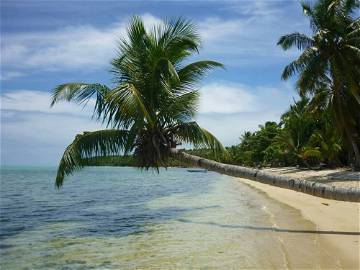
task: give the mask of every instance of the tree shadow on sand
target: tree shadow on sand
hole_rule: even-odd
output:
[[[185,223],[186,223],[215,226],[223,228],[236,229],[243,229],[261,231],[267,231],[278,232],[283,233],[281,232],[294,233],[319,234],[341,235],[360,235],[360,232],[335,231],[310,230],[303,230],[289,229],[283,228],[269,227],[261,226],[239,225],[231,225],[223,224],[212,222],[198,222],[185,219],[178,219],[177,221]]]

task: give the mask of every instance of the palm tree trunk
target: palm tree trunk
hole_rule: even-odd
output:
[[[354,169],[358,171],[360,170],[360,152],[357,144],[355,140],[351,135],[349,139],[352,146],[354,152],[355,160]]]
[[[305,180],[294,179],[289,177],[272,174],[261,170],[221,163],[196,156],[185,153],[173,148],[171,150],[171,155],[175,158],[190,165],[199,167],[231,176],[249,179],[263,183],[304,193],[319,197],[336,200],[354,202],[360,202],[360,188],[349,188],[335,187],[328,185]]]
[[[356,170],[360,170],[360,152],[354,136],[352,136],[351,131],[346,127],[345,126],[345,130],[346,136],[347,136],[353,150],[355,158],[354,169]]]

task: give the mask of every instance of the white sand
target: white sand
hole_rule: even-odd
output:
[[[337,201],[325,199],[286,189],[279,188],[249,180],[240,178],[235,178],[249,185],[264,192],[270,197],[278,201],[301,211],[303,217],[316,225],[319,231],[354,232],[360,232],[359,222],[360,210],[360,203],[354,203]],[[344,258],[342,266],[345,269],[360,269],[360,235],[321,234],[322,238],[329,243],[330,249],[334,252],[339,252],[342,258]]]

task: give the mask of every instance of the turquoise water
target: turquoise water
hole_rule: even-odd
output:
[[[236,179],[211,172],[203,173],[191,173],[183,168],[171,168],[158,174],[149,172],[142,172],[133,168],[101,167],[86,168],[69,178],[61,190],[56,190],[54,186],[55,168],[25,168],[2,168],[1,177],[0,261],[1,269],[198,269],[281,268],[341,266],[341,260],[333,256],[322,242],[318,235],[311,233],[292,233],[290,229],[315,230],[314,224],[303,219],[298,211],[268,198],[266,195],[243,184]],[[273,227],[282,228],[283,232],[274,232]]]

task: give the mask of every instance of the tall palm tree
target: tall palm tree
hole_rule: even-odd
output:
[[[128,36],[120,41],[118,55],[112,62],[112,72],[114,79],[115,87],[111,88],[101,84],[77,83],[68,83],[60,85],[54,89],[51,106],[60,101],[70,101],[83,104],[92,99],[96,100],[93,117],[107,125],[110,129],[101,130],[93,132],[85,132],[76,136],[73,142],[66,148],[59,165],[56,180],[57,187],[63,185],[64,177],[87,165],[88,158],[103,156],[133,153],[140,168],[153,168],[157,170],[162,166],[166,166],[172,148],[181,143],[188,143],[198,147],[209,147],[217,153],[225,153],[226,151],[218,140],[208,131],[200,127],[196,122],[192,120],[197,109],[199,93],[196,87],[198,82],[208,70],[217,67],[224,67],[220,63],[212,61],[200,61],[188,63],[188,58],[199,50],[200,38],[194,26],[191,22],[181,19],[168,21],[147,31],[140,17],[134,17],[127,31]]]
[[[295,47],[303,51],[299,58],[287,65],[281,77],[285,80],[297,73],[299,74],[297,85],[300,95],[311,97],[311,102],[317,106],[326,105],[332,112],[332,118],[339,132],[351,146],[355,157],[355,167],[360,168],[360,153],[359,149],[360,141],[359,132],[360,126],[360,19],[358,15],[360,2],[356,0],[319,0],[312,6],[302,2],[303,13],[308,16],[313,33],[311,37],[297,32],[282,36],[277,43],[285,50]]]

